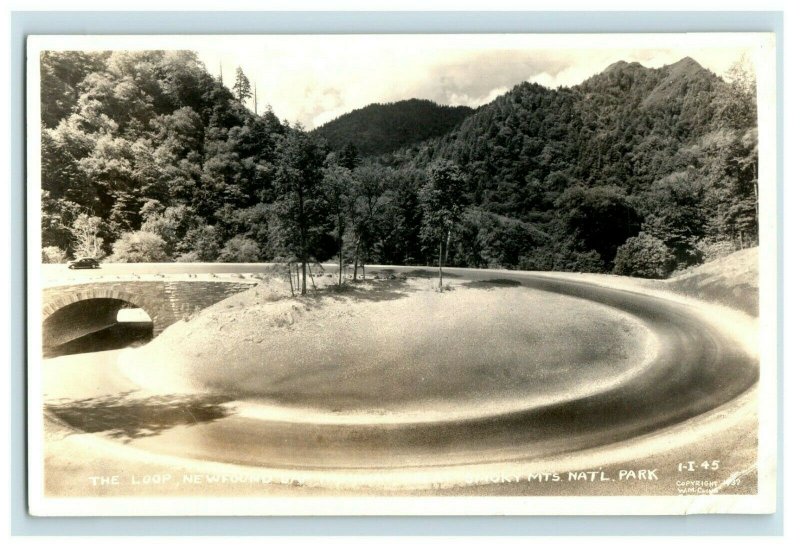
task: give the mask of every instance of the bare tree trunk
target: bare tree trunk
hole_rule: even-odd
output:
[[[304,209],[304,194],[302,186],[299,186],[298,193],[300,227],[301,245],[301,255],[300,257],[302,269],[302,276],[301,295],[305,295],[307,291],[306,280],[306,268],[308,261],[308,248],[307,225]]]
[[[340,286],[342,285],[343,269],[344,264],[343,249],[343,244],[342,237],[340,234],[339,241],[339,264],[338,285]]]
[[[317,290],[314,279],[313,273],[311,268],[311,264],[309,264],[308,267],[309,275],[311,282],[312,286],[315,292]]]
[[[357,281],[358,261],[360,245],[360,238],[356,243],[355,253],[354,258],[354,267],[353,282]]]
[[[446,241],[445,246],[444,260],[444,264],[447,264],[448,262],[449,248],[449,244],[451,236],[451,231],[452,230],[448,229]]]
[[[295,263],[293,263],[294,271],[296,278],[296,286],[299,292],[300,288],[300,283],[299,266]]]
[[[442,269],[443,253],[443,243],[442,238],[440,238],[439,251],[439,291],[441,292],[443,289],[443,273]]]
[[[291,296],[293,297],[295,296],[294,289],[293,278],[293,274],[291,266],[291,262],[287,264],[288,270],[288,279],[289,277]]]
[[[345,264],[344,251],[344,221],[340,221],[339,226],[338,236],[339,240],[339,285],[341,286],[343,283],[345,274],[344,269]]]
[[[757,173],[753,179],[754,194],[756,206],[755,204],[755,220],[757,224],[759,220],[759,201],[758,180]]]

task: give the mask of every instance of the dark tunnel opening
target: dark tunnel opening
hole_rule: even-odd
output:
[[[45,319],[43,326],[43,354],[46,358],[66,355],[104,351],[139,345],[146,343],[153,338],[153,321],[145,311],[126,301],[112,298],[94,298],[73,303],[61,308]]]

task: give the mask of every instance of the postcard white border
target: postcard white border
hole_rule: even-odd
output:
[[[704,513],[774,513],[776,500],[777,414],[777,137],[776,114],[776,57],[774,33],[717,33],[603,34],[358,34],[386,41],[421,36],[457,47],[474,47],[482,42],[493,47],[559,48],[617,48],[626,47],[657,48],[730,47],[749,48],[755,68],[758,88],[760,257],[760,332],[761,360],[759,390],[759,492],[755,495],[675,496],[556,496],[326,497],[206,497],[52,498],[44,496],[44,455],[41,384],[41,278],[40,144],[39,55],[44,50],[194,49],[213,40],[238,40],[247,35],[163,35],[29,36],[27,44],[27,146],[28,386],[28,428],[29,512],[41,516],[318,515],[654,515]],[[257,36],[281,41],[303,39],[343,39],[347,34]]]

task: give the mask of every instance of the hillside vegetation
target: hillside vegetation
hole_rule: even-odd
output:
[[[606,271],[614,267],[617,249],[630,239],[646,233],[668,248],[660,268],[665,272],[702,262],[709,249],[728,243],[732,249],[756,243],[757,144],[754,90],[746,79],[727,83],[688,58],[660,69],[648,69],[636,63],[618,62],[575,88],[554,90],[525,82],[472,115],[450,135],[398,153],[384,160],[391,165],[423,168],[435,159],[451,160],[463,168],[471,203],[492,216],[518,220],[528,229],[549,233],[550,242],[536,246],[526,241],[520,242],[529,250],[514,264],[499,264],[535,269]],[[463,264],[482,265],[470,257],[475,239],[463,238]],[[497,254],[483,248],[484,264],[492,264]],[[514,232],[503,239],[518,240]]]
[[[371,104],[343,115],[317,128],[314,132],[324,138],[335,149],[344,149],[349,145],[353,147],[353,151],[362,157],[385,154],[431,138],[440,136],[447,133],[459,125],[468,116],[473,113],[473,109],[466,106],[443,106],[427,100],[410,99],[387,104]]]
[[[688,58],[658,70],[620,61],[575,87],[551,89],[525,82],[476,111],[415,101],[365,107],[310,133],[282,122],[269,110],[258,116],[245,107],[249,85],[241,72],[232,91],[207,72],[194,53],[183,51],[45,52],[42,58],[42,200],[43,261],[59,261],[73,255],[107,256],[114,261],[296,261],[304,264],[337,256],[349,263],[435,264],[440,256],[447,265],[604,272],[660,278],[724,253],[754,245],[757,239],[757,139],[754,83],[742,69],[723,80]]]

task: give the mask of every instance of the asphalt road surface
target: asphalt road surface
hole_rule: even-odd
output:
[[[211,263],[102,263],[99,269],[84,269],[72,270],[68,268],[66,264],[43,264],[41,269],[42,275],[42,282],[45,286],[55,284],[73,282],[77,280],[91,280],[117,276],[148,275],[215,274],[248,274],[265,273],[269,265],[262,263],[243,264]]]
[[[447,268],[447,273],[463,280],[509,279],[534,289],[549,291],[607,305],[636,316],[659,338],[658,355],[645,370],[627,383],[597,394],[552,405],[458,421],[391,424],[322,424],[269,421],[232,415],[187,427],[176,427],[130,441],[130,445],[154,452],[211,461],[278,468],[333,469],[365,469],[482,464],[546,457],[610,444],[653,432],[714,409],[743,393],[758,381],[758,363],[731,335],[703,318],[691,306],[647,294],[580,281],[573,277]],[[101,270],[74,272],[70,275],[97,275],[209,273],[257,273],[266,270],[263,264],[140,264],[132,265],[104,265]],[[46,266],[44,276],[57,275],[59,266]],[[415,268],[390,267],[399,272]],[[367,272],[385,267],[367,267]]]

